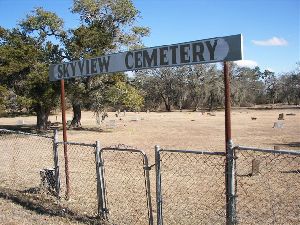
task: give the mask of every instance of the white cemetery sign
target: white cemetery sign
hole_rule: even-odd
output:
[[[177,66],[196,64],[241,60],[243,57],[242,34],[227,36],[182,43],[148,48],[124,52],[101,56],[95,58],[79,60],[59,64],[51,65],[49,69],[49,75],[50,81],[90,76],[104,73],[108,73],[146,69],[162,67]]]

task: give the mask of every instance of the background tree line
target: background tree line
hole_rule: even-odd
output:
[[[51,112],[59,107],[59,101],[60,87],[59,82],[49,82],[48,75],[49,65],[62,62],[94,57],[129,49],[135,49],[143,47],[142,38],[150,34],[149,28],[137,25],[137,20],[140,15],[131,0],[74,0],[71,9],[72,13],[79,15],[80,23],[77,27],[70,29],[64,28],[64,21],[54,13],[40,8],[35,9],[30,13],[13,29],[6,29],[0,26],[0,112],[4,113],[28,112],[37,115],[37,130],[46,129],[48,118]],[[119,73],[66,80],[66,88],[67,100],[73,111],[72,127],[81,126],[81,109],[94,110],[98,122],[105,110],[163,110],[170,111],[174,109],[213,110],[223,106],[224,98],[223,71],[217,64],[202,64],[204,65],[189,66],[138,71],[129,76],[123,73]],[[238,66],[231,62],[232,105],[237,106],[251,106],[257,104],[277,103],[300,104],[300,63],[296,64],[296,70],[277,76],[271,71],[262,71],[257,67],[253,69]]]
[[[169,111],[173,109],[213,110],[224,106],[224,95],[223,68],[218,68],[218,64],[201,64],[199,65],[187,66],[175,68],[164,68],[152,70],[138,71],[133,78],[132,83],[137,89],[141,90],[144,100],[144,108],[155,110],[160,109],[164,106],[164,110]],[[238,66],[234,63],[230,63],[231,89],[232,106],[248,107],[260,104],[270,104],[283,103],[299,105],[300,101],[300,63],[296,63],[296,70],[289,72],[276,77],[275,73],[267,70],[261,71],[259,67],[251,68]]]

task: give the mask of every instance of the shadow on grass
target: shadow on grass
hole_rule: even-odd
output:
[[[9,130],[18,131],[29,133],[47,134],[52,134],[54,128],[49,127],[51,128],[50,129],[41,131],[36,130],[36,126],[34,125],[0,125],[0,129],[5,129]],[[111,133],[115,130],[113,129],[108,129],[110,128],[104,129],[97,127],[69,127],[71,128],[67,128],[67,130],[74,131],[85,131],[90,132],[107,133]],[[60,127],[55,127],[56,129],[61,130],[63,129],[62,126],[58,126]]]
[[[4,118],[10,118],[21,117],[25,117],[23,118],[28,117],[35,116],[35,113],[29,112],[28,113],[22,112],[15,112],[13,113],[1,113],[1,115],[0,116]]]
[[[40,194],[36,194],[36,192],[26,191],[17,191],[5,188],[0,188],[0,198],[11,200],[11,201],[24,207],[25,209],[33,211],[39,214],[54,216],[66,218],[70,220],[80,222],[86,224],[98,225],[102,225],[107,224],[99,218],[85,215],[81,215],[72,211],[69,209],[58,204],[56,198],[45,198]]]
[[[96,132],[103,133],[109,133],[113,132],[113,129],[104,129],[97,127],[77,127],[75,128],[69,128],[69,130],[82,131]]]
[[[18,131],[30,133],[36,133],[36,126],[34,125],[0,125],[1,130],[2,129],[6,129],[9,130]]]

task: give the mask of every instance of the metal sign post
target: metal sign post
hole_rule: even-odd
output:
[[[224,76],[225,94],[225,135],[226,147],[226,151],[228,145],[231,140],[231,107],[230,84],[229,69],[228,62],[225,61],[224,64]]]
[[[61,107],[62,115],[63,133],[64,151],[65,168],[66,184],[66,191],[65,196],[66,194],[66,199],[69,199],[70,188],[69,179],[69,172],[68,159],[67,142],[67,134],[66,123],[65,106],[65,95],[64,80],[62,80],[60,81],[61,85]]]
[[[228,62],[224,61],[224,74],[225,96],[225,135],[226,157],[225,168],[226,198],[226,225],[234,225],[235,223],[235,180],[234,182],[235,177],[234,173],[235,169],[235,162],[233,148],[231,133],[231,99],[230,82],[229,67]]]

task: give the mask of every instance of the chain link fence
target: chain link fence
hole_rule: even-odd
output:
[[[77,213],[90,216],[97,216],[98,211],[97,207],[98,205],[97,200],[97,180],[95,158],[95,144],[90,144],[70,142],[58,142],[58,151],[60,178],[61,183],[60,188],[60,194],[62,198],[62,203],[66,205],[70,209]],[[65,199],[65,195],[67,191],[66,182],[65,164],[64,151],[64,144],[67,149],[69,180],[70,186],[69,199]]]
[[[236,154],[237,198],[236,206],[237,212],[237,220],[238,224],[286,224],[293,225],[300,224],[300,151],[292,151],[272,150],[241,147],[235,149]]]
[[[23,191],[31,191],[38,190],[41,185],[41,170],[49,168],[53,169],[53,138],[46,136],[15,131],[0,129],[0,187]]]
[[[157,209],[152,210],[149,173],[154,176],[154,172],[148,164],[148,159],[144,152],[131,147],[121,145],[100,149],[99,143],[92,144],[69,142],[58,142],[58,136],[51,137],[40,135],[0,129],[0,188],[6,188],[23,192],[38,190],[42,187],[42,172],[47,170],[55,171],[56,191],[60,193],[60,204],[78,214],[93,217],[100,215],[108,220],[109,224],[153,225],[153,212],[157,212],[157,224],[192,224],[226,224],[226,185],[225,181],[226,157],[225,152],[215,152],[159,149],[157,145],[155,159],[156,175],[156,193]],[[234,147],[234,156],[229,162],[233,166],[226,173],[231,173],[234,182],[228,185],[235,185],[232,204],[234,224],[300,224],[300,151],[259,149],[247,147]],[[68,153],[68,165],[70,188],[68,200],[63,197],[67,190],[66,185],[64,146]]]
[[[156,148],[157,192],[158,224],[176,224],[181,225],[193,224],[197,225],[202,224],[225,224],[225,180],[224,176],[225,166],[225,154],[221,152],[189,151],[179,150],[169,150]]]
[[[152,225],[153,221],[150,190],[149,169],[147,157],[143,151],[122,145],[106,148],[102,148],[100,153],[101,163],[103,167],[103,173],[105,197],[105,210],[107,214],[108,220],[111,224],[146,225]]]

